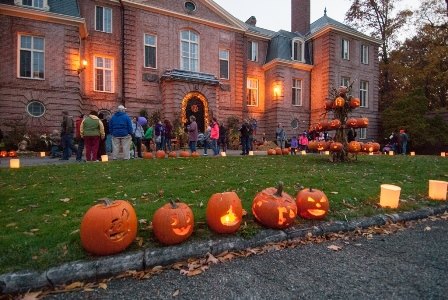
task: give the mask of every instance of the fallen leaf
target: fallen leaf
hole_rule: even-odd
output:
[[[14,227],[18,224],[16,223],[10,223],[5,226],[7,227]]]
[[[39,299],[39,295],[43,292],[38,291],[40,292],[31,292],[31,293],[29,292],[24,295],[23,296],[22,300],[35,300]]]
[[[172,297],[177,297],[178,296],[180,292],[178,288],[172,295]]]
[[[338,192],[332,191],[332,192],[329,193],[333,194],[338,194]]]
[[[242,216],[246,216],[247,215],[247,211],[244,209],[242,209]]]
[[[196,270],[188,271],[186,275],[189,277],[196,276],[204,272],[203,271],[202,269],[194,269]]]
[[[64,290],[68,291],[71,290],[79,288],[83,286],[83,283],[78,281],[76,282],[74,282],[66,286]]]
[[[211,254],[209,253],[207,253],[207,263],[211,263],[215,264],[219,263],[219,260]]]
[[[58,200],[62,201],[60,202],[68,203],[70,200],[70,198],[63,198]]]
[[[108,286],[107,285],[106,283],[99,283],[98,287],[104,290],[106,290]]]
[[[40,230],[37,228],[33,228],[35,229],[31,229],[30,232],[34,232],[32,233],[37,232]]]
[[[343,247],[335,245],[331,245],[327,247],[329,249],[335,251],[340,251]]]
[[[424,228],[424,231],[430,231],[431,229],[431,227],[427,226]]]

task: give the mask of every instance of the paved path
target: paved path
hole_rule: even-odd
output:
[[[375,235],[370,239],[363,237],[348,241],[340,240],[318,244],[305,245],[292,249],[271,252],[262,255],[236,259],[226,263],[213,265],[206,272],[194,277],[187,277],[174,270],[165,271],[146,280],[120,279],[109,282],[106,290],[97,289],[92,292],[75,292],[50,296],[45,299],[209,299],[435,299],[448,299],[448,221],[443,220],[423,222],[410,229],[403,230],[391,235]],[[326,247],[336,245],[343,247],[340,251],[332,251]]]

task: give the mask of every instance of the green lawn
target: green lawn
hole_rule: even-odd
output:
[[[62,165],[27,167],[15,170],[9,169],[0,169],[0,227],[2,231],[0,235],[0,273],[26,269],[43,269],[73,260],[90,258],[80,245],[79,228],[83,214],[100,198],[126,199],[134,205],[138,218],[142,222],[139,226],[140,245],[136,242],[126,251],[131,251],[143,247],[161,247],[154,240],[149,225],[154,211],[171,199],[178,198],[191,205],[195,215],[196,226],[192,239],[209,238],[213,236],[205,223],[205,210],[209,197],[214,193],[233,190],[239,195],[248,214],[245,218],[247,224],[237,234],[248,237],[261,228],[253,219],[250,206],[256,193],[267,187],[275,186],[278,181],[284,181],[286,192],[295,197],[299,185],[323,190],[330,200],[331,210],[327,220],[343,220],[382,213],[383,209],[377,207],[381,183],[395,184],[402,188],[400,210],[409,210],[424,206],[437,205],[437,201],[427,201],[428,179],[448,180],[448,159],[437,156],[360,156],[356,162],[332,164],[327,157],[318,155],[302,156],[267,156],[212,158],[120,161],[105,163],[67,164]],[[296,224],[310,223],[297,218]]]

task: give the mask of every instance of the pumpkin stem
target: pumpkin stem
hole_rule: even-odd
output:
[[[101,198],[96,202],[101,203],[102,203],[107,207],[112,205],[112,200],[108,198]]]
[[[179,202],[179,199],[176,199],[176,201],[172,200],[170,200],[170,203],[173,209],[177,208],[178,206],[176,202]]]
[[[275,194],[276,196],[281,197],[282,195],[284,183],[281,181],[279,182],[278,183],[277,190]]]

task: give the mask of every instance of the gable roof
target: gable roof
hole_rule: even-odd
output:
[[[80,11],[77,0],[48,0],[49,12],[50,12],[63,15],[75,17],[80,17]],[[33,9],[38,11],[42,11],[41,9],[37,9],[27,6],[23,6],[15,5],[14,0],[0,0],[0,4],[4,4],[17,6],[20,7],[24,7],[28,9]]]
[[[322,17],[315,21],[310,25],[310,32],[306,35],[308,40],[320,34],[321,33],[331,29],[350,35],[379,44],[382,42],[377,39],[362,33],[353,28],[335,20],[327,16],[326,12]]]

